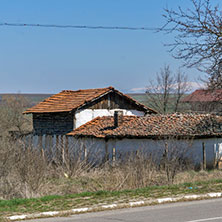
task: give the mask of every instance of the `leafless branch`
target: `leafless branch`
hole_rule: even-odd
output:
[[[156,75],[155,79],[150,81],[147,86],[146,89],[147,100],[150,107],[151,107],[159,112],[164,114],[170,112],[175,112],[179,111],[179,106],[183,95],[187,93],[190,89],[190,85],[188,81],[187,77],[184,73],[179,70],[177,72],[174,76],[173,72],[170,69],[169,65],[167,65]]]
[[[185,9],[179,6],[176,10],[165,8],[164,11],[165,24],[160,31],[167,33],[174,33],[175,35],[174,42],[165,45],[169,47],[169,48],[174,58],[179,59],[184,61],[184,65],[188,67],[194,67],[202,71],[208,72],[211,76],[213,70],[219,66],[222,60],[222,12],[219,5],[212,6],[210,0],[190,0],[193,8]]]

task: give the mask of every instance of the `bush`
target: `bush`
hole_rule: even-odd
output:
[[[88,158],[84,159],[79,147],[78,152],[64,151],[61,145],[57,147],[57,153],[53,147],[50,152],[42,152],[42,150],[26,144],[19,140],[13,140],[5,137],[0,140],[0,199],[25,198],[38,197],[46,195],[60,195],[90,191],[106,190],[115,191],[127,189],[133,189],[146,187],[152,185],[165,185],[174,182],[175,177],[179,174],[188,169],[186,163],[179,158],[175,159],[175,155],[170,156],[169,153],[164,163],[164,167],[155,159],[153,155],[143,152],[131,153],[122,160],[116,160],[115,164],[109,161],[98,164],[90,162]],[[54,150],[54,155],[52,155],[52,150]]]

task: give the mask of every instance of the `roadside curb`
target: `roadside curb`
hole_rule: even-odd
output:
[[[19,220],[32,219],[50,217],[66,215],[70,215],[82,213],[99,211],[111,209],[116,209],[132,207],[136,207],[150,205],[160,204],[174,202],[193,200],[216,198],[222,197],[222,193],[206,193],[208,194],[192,195],[188,195],[177,197],[160,198],[152,200],[146,201],[137,201],[125,203],[104,205],[100,206],[92,207],[81,208],[77,208],[69,210],[61,211],[54,211],[38,213],[31,214],[17,215],[6,217],[7,220],[14,221]]]

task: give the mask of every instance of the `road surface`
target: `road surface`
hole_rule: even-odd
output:
[[[77,215],[74,215],[70,217],[52,218],[44,219],[29,220],[25,222],[69,222],[106,222],[217,222],[222,221],[222,199],[212,199],[214,200],[193,201],[159,205],[153,206],[133,208],[100,212],[94,213],[89,213]]]

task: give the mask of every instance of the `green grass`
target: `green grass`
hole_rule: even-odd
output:
[[[140,93],[136,94],[137,93],[133,94],[129,94],[129,96],[141,103],[145,105],[149,105],[148,100],[148,98],[146,94],[144,93]]]
[[[22,199],[0,200],[0,216],[6,216],[15,214],[32,213],[42,212],[46,211],[67,210],[74,208],[83,207],[87,207],[98,204],[107,204],[115,202],[117,203],[126,202],[133,200],[146,199],[163,198],[161,197],[175,196],[187,194],[199,194],[211,192],[222,192],[222,179],[216,180],[205,181],[193,183],[186,183],[177,185],[163,186],[152,186],[144,188],[132,190],[114,191],[108,191],[86,192],[81,193],[77,194],[73,194],[62,196],[57,195],[49,196],[45,196],[40,198]]]
[[[129,94],[132,98],[145,105],[158,111],[158,110],[153,103],[153,100],[148,98],[150,97],[144,93],[137,93],[139,94],[134,93],[136,94]],[[169,103],[167,107],[167,113],[171,113],[174,112],[175,108],[175,94],[171,94],[169,98]],[[185,103],[180,103],[178,108],[178,112],[190,111],[190,105]],[[156,97],[157,100],[159,100],[158,96],[156,95],[155,94],[154,98]],[[187,94],[185,95],[183,95],[182,98],[187,96]]]

